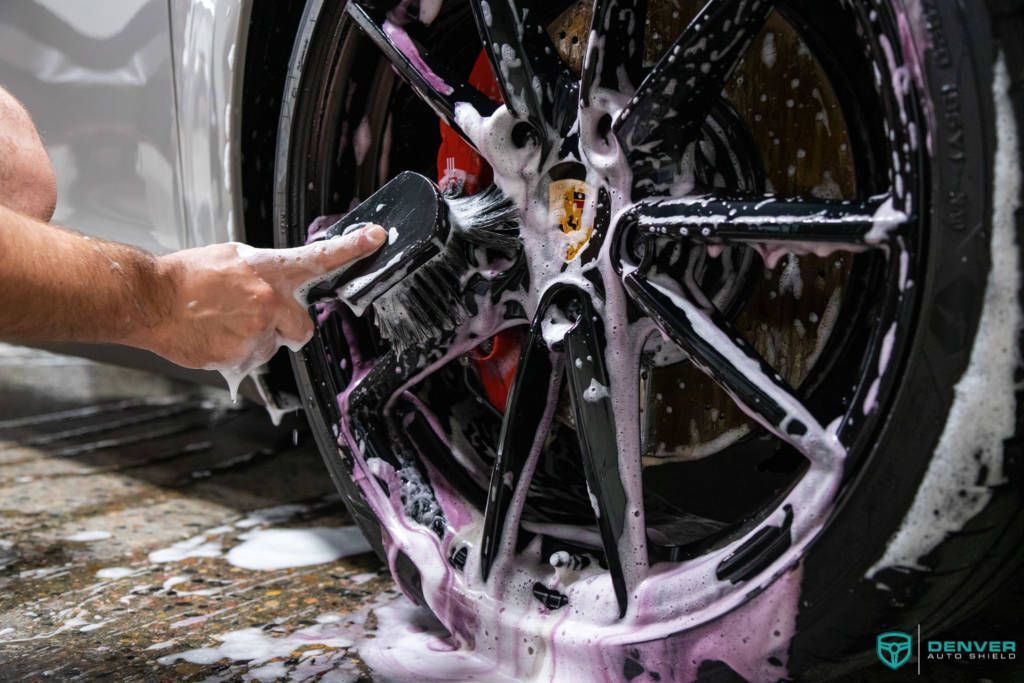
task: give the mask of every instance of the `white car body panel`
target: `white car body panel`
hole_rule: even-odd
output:
[[[215,242],[242,239],[239,153],[235,139],[240,125],[245,36],[250,6],[248,0],[29,0],[0,3],[0,83],[22,101],[32,115],[54,163],[58,180],[58,205],[53,221],[92,234],[161,252]]]
[[[185,205],[186,245],[193,246],[224,241],[243,241],[241,191],[241,165],[237,136],[241,126],[241,103],[245,44],[251,4],[237,0],[225,2],[190,0],[170,0],[172,59],[174,64],[180,146],[179,151],[180,169]]]

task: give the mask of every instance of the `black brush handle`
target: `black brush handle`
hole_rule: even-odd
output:
[[[325,240],[348,233],[367,224],[379,224],[388,232],[388,239],[378,251],[325,276],[309,289],[306,300],[310,303],[327,298],[341,298],[358,313],[443,249],[449,233],[448,209],[443,197],[434,183],[420,174],[407,171],[398,175],[317,237],[314,241]]]

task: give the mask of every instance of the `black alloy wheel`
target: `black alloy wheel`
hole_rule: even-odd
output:
[[[459,640],[479,643],[484,625],[494,634],[515,631],[534,650],[546,648],[553,622],[578,624],[589,640],[617,646],[666,641],[716,621],[797,576],[808,552],[872,471],[907,385],[943,260],[954,247],[935,238],[935,194],[949,174],[934,167],[933,99],[907,41],[903,3],[788,0],[477,2],[311,2],[297,47],[282,124],[277,197],[281,244],[301,244],[405,170],[435,178],[452,197],[486,191],[490,181],[520,208],[514,243],[466,246],[460,305],[472,313],[464,324],[411,348],[394,344],[381,331],[372,310],[360,318],[336,302],[316,305],[317,336],[294,360],[303,398],[333,476],[356,517],[408,594],[430,606]],[[407,324],[430,324],[431,292],[421,291]],[[785,675],[786,655],[770,655],[763,671]],[[784,654],[794,634],[782,632],[766,650]],[[928,456],[926,445],[907,467],[919,479]],[[968,339],[979,303],[962,302]],[[984,278],[985,244],[969,278]],[[964,362],[952,357],[942,376],[956,377]],[[563,629],[567,650],[585,647]]]

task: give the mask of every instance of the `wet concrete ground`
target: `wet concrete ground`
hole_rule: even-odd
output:
[[[260,407],[232,407],[224,393],[173,385],[150,376],[60,359],[18,354],[8,349],[0,354],[0,678],[7,680],[127,679],[186,680],[323,676],[323,680],[360,680],[368,670],[337,636],[332,645],[291,643],[285,636],[325,622],[373,632],[367,606],[394,597],[393,585],[375,555],[362,551],[334,562],[274,570],[251,570],[232,565],[225,555],[254,531],[273,529],[346,528],[351,524],[301,420],[293,419],[274,429]],[[193,657],[210,663],[170,662],[176,653],[223,643],[217,636],[252,627],[265,634],[232,649]]]

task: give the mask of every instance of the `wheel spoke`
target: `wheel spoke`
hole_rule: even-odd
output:
[[[633,97],[613,124],[620,141],[628,151],[632,151],[652,138],[656,131],[662,134],[663,143],[670,143],[674,149],[681,149],[695,137],[734,68],[764,24],[773,6],[773,0],[710,0],[646,77]]]
[[[532,20],[530,9],[521,10],[519,0],[470,0],[483,45],[490,61],[505,103],[516,118],[530,122],[538,132],[544,129],[546,104],[551,98],[545,96],[544,85],[552,77],[549,53],[553,52],[549,43],[547,52],[535,43],[539,40],[548,41],[545,31]]]
[[[595,0],[591,30],[583,67],[580,94],[581,105],[585,107],[590,105],[591,96],[595,88],[605,88],[631,96],[642,79],[646,0]]]
[[[880,195],[864,201],[842,201],[766,198],[737,200],[713,197],[698,197],[652,201],[639,204],[628,218],[645,234],[681,237],[700,242],[798,242],[827,245],[848,245],[854,247],[875,246],[884,242],[888,234],[909,220],[905,214],[892,208],[890,195]]]
[[[421,100],[429,106],[455,130],[460,130],[455,122],[455,105],[461,101],[470,104],[483,116],[489,116],[497,107],[486,95],[448,72],[444,67],[433,62],[427,52],[401,27],[386,19],[383,24],[378,24],[358,2],[350,2],[346,10],[359,27],[380,49],[399,75],[417,94]]]
[[[502,423],[496,459],[491,476],[485,508],[484,525],[481,543],[481,575],[486,580],[503,541],[507,516],[524,467],[531,454],[547,436],[545,422],[553,407],[552,387],[558,383],[550,353],[544,342],[539,321],[532,326],[521,352],[515,377],[511,386]],[[548,397],[549,401],[539,400],[541,396]]]
[[[664,333],[688,353],[692,361],[726,390],[743,411],[782,440],[792,445],[813,463],[827,467],[835,464],[843,453],[843,448],[834,435],[820,424],[796,396],[794,391],[742,337],[725,317],[709,302],[696,303],[693,296],[684,294],[674,283],[662,278],[649,278],[635,271],[624,276],[624,285],[634,300]]]
[[[626,522],[627,497],[620,473],[614,412],[609,391],[609,376],[605,363],[605,343],[602,330],[594,323],[595,314],[588,300],[582,298],[580,316],[576,324],[565,336],[566,367],[569,390],[584,467],[584,471],[602,542],[621,616],[625,614],[627,603],[627,588],[619,548]]]

